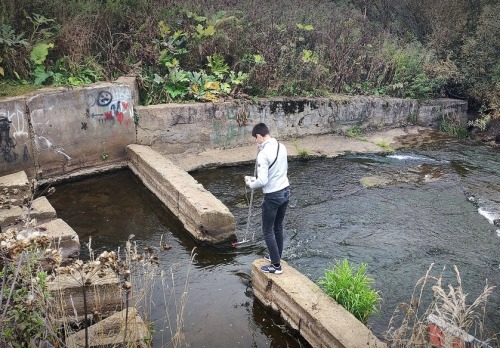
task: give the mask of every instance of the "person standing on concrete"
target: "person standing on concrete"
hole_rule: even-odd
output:
[[[271,136],[268,128],[263,122],[253,126],[252,135],[256,140],[259,150],[257,157],[257,177],[245,176],[245,183],[252,190],[262,188],[264,195],[262,206],[262,230],[269,254],[264,257],[271,262],[269,265],[261,267],[263,272],[279,274],[282,273],[281,258],[283,250],[283,223],[286,211],[288,206],[290,195],[289,181],[287,175],[288,164],[286,147]]]

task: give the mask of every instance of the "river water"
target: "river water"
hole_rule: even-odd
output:
[[[453,266],[457,266],[470,305],[487,284],[497,287],[489,298],[486,309],[485,327],[488,332],[500,332],[500,227],[492,223],[500,217],[500,155],[498,150],[464,141],[448,141],[410,148],[389,155],[354,154],[331,158],[290,161],[289,174],[292,190],[292,197],[285,224],[285,248],[283,257],[289,264],[315,281],[337,260],[347,258],[354,266],[363,262],[368,265],[368,275],[374,279],[373,286],[383,299],[379,315],[372,317],[367,324],[382,341],[392,314],[400,303],[409,302],[416,283],[433,264],[432,274],[442,274],[444,286],[457,284]],[[251,262],[264,254],[265,248],[260,231],[260,192],[256,192],[248,232],[249,239],[255,234],[255,240],[237,248],[197,246],[186,234],[179,222],[129,171],[125,170],[58,186],[49,200],[60,216],[79,234],[82,244],[91,238],[94,252],[123,248],[128,236],[133,235],[140,248],[149,246],[157,251],[164,281],[150,282],[151,293],[144,308],[149,319],[155,323],[154,347],[167,347],[175,330],[176,313],[183,313],[185,342],[192,347],[307,347],[307,343],[255,300],[243,274],[250,273]],[[241,241],[247,232],[248,202],[250,195],[243,184],[243,176],[253,173],[253,165],[245,165],[192,172],[193,176],[228,207],[237,219],[237,233]],[[160,240],[172,246],[171,250],[161,250]],[[185,307],[180,306],[184,290],[188,296]],[[86,258],[87,249],[84,244],[81,254]],[[190,259],[193,248],[196,255],[191,265]]]

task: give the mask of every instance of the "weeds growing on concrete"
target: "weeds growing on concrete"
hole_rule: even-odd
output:
[[[300,147],[300,146],[297,140],[294,140],[293,143],[293,145],[297,151],[297,152],[302,159],[306,159],[309,158],[310,155],[307,149]]]
[[[0,346],[20,346],[33,347],[42,344],[50,344],[57,347],[61,344],[54,324],[46,314],[48,310],[50,298],[46,283],[48,275],[44,269],[60,264],[61,258],[58,252],[49,248],[50,240],[37,228],[35,219],[31,219],[31,205],[38,185],[34,179],[31,184],[31,192],[22,197],[18,201],[3,197],[9,193],[3,192],[1,200],[3,209],[6,201],[10,204],[27,206],[27,214],[18,222],[0,233]]]
[[[465,138],[468,136],[466,126],[463,121],[459,119],[459,118],[456,114],[448,115],[447,116],[441,113],[439,123],[439,130],[448,134],[451,136],[458,138]]]
[[[383,139],[376,143],[376,144],[388,152],[394,152],[394,148],[386,141],[388,140]]]
[[[367,141],[367,139],[361,136],[362,129],[358,126],[354,126],[346,131],[345,134],[347,137],[356,139],[362,141]]]
[[[454,266],[457,282],[456,286],[449,284],[446,288],[443,284],[443,273],[436,275],[431,274],[434,264],[431,264],[425,275],[418,280],[409,303],[401,303],[394,312],[389,324],[389,328],[386,334],[386,339],[390,347],[426,347],[431,346],[430,339],[434,338],[440,341],[440,347],[463,346],[463,342],[457,346],[457,341],[462,340],[469,335],[475,336],[472,343],[474,347],[492,347],[500,343],[494,334],[487,334],[483,327],[486,310],[487,299],[495,288],[486,284],[483,291],[471,304],[467,304],[466,299],[467,295],[464,291],[458,268]],[[440,328],[444,334],[434,332],[430,335],[429,326],[431,322],[431,318],[435,318],[445,326]],[[427,300],[428,294],[432,292],[432,298]]]

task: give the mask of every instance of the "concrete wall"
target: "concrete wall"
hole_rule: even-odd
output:
[[[390,98],[340,95],[330,98],[290,98],[260,99],[256,102],[242,101],[221,103],[171,104],[148,106],[134,106],[139,98],[135,77],[120,78],[114,83],[103,83],[81,88],[61,88],[40,90],[30,95],[0,100],[0,176],[24,170],[30,178],[44,179],[70,176],[88,169],[93,171],[112,166],[126,164],[125,146],[134,143],[162,148],[162,153],[173,154],[199,148],[229,148],[252,143],[250,134],[254,123],[263,122],[269,125],[274,135],[284,140],[311,134],[323,134],[342,131],[354,127],[381,129],[411,124],[436,128],[442,114],[466,121],[467,103],[459,100],[441,99],[424,102],[413,100]],[[138,119],[138,126],[133,122]]]
[[[137,94],[134,80],[123,79],[114,83],[97,84],[88,87],[71,89],[66,88],[44,89],[30,95],[0,100],[0,176],[24,170],[30,178],[35,177],[39,179],[63,175],[85,168],[104,166],[126,161],[125,145],[136,142],[134,116],[134,98]]]
[[[140,106],[136,108],[140,119],[137,129],[137,143],[162,149],[161,153],[174,154],[198,148],[235,147],[251,143],[251,129],[255,123],[264,122],[271,128],[273,135],[283,139],[298,137],[305,135],[320,134],[343,131],[355,127],[378,129],[396,127],[409,124],[437,128],[440,119],[443,115],[465,121],[467,116],[467,102],[450,99],[439,99],[426,102],[404,99],[356,96],[338,96],[330,99],[321,98],[313,99],[285,98],[261,99],[256,103],[244,102],[230,102],[214,104],[209,103],[199,104],[167,104],[151,106]]]

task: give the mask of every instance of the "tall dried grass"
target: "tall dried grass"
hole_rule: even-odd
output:
[[[429,316],[433,315],[445,322],[447,326],[456,328],[456,331],[467,333],[475,337],[474,347],[489,347],[500,343],[496,337],[485,332],[484,325],[487,301],[495,287],[486,284],[481,294],[470,304],[467,303],[467,293],[463,290],[462,282],[458,268],[454,266],[457,284],[454,286],[450,284],[443,286],[443,273],[436,275],[431,274],[434,264],[431,264],[425,275],[419,279],[415,287],[409,303],[401,303],[394,312],[389,323],[389,328],[385,337],[390,347],[430,347],[429,338]],[[443,347],[453,347],[456,337],[447,333],[444,337]]]

